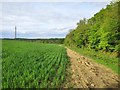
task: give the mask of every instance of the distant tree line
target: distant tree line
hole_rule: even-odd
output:
[[[48,39],[33,39],[30,41],[36,41],[42,43],[48,43],[59,44],[63,44],[64,42],[64,38],[52,38]]]
[[[16,40],[27,41],[34,42],[47,43],[59,44],[63,44],[64,42],[64,38],[56,38],[44,39],[32,39],[20,38],[12,39],[8,38],[4,38],[1,40]]]
[[[119,11],[120,1],[118,2],[112,2],[108,5],[107,5],[105,9],[102,9],[91,18],[87,20],[87,19],[80,20],[77,24],[77,28],[73,29],[75,30],[70,31],[70,33],[66,36],[65,41],[64,40],[65,45],[71,46],[75,46],[81,48],[85,48],[83,47],[97,50],[102,50],[108,52],[108,51],[112,52],[115,51],[113,52],[118,52],[119,54],[120,48],[120,25],[119,27],[120,21],[120,15]]]

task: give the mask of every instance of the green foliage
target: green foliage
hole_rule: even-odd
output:
[[[120,4],[120,2],[111,2],[110,6],[109,4],[105,9],[100,10],[100,12],[96,13],[93,17],[87,20],[85,19],[81,20],[76,24],[78,25],[76,29],[72,31],[66,36],[65,41],[64,40],[65,45],[70,46],[76,46],[81,48],[84,47],[91,48],[89,49],[102,50],[108,52],[108,51],[111,52],[118,52],[120,44],[120,30],[118,18],[119,18],[118,11],[118,4]]]
[[[54,44],[45,44],[33,42],[20,41],[14,40],[3,40],[2,45],[3,45],[2,50],[2,87],[5,88],[40,88],[55,87],[61,87],[62,84],[65,79],[66,73],[66,69],[68,65],[69,61],[67,56],[65,48],[63,46],[59,46]]]

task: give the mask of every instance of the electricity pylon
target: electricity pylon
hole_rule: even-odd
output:
[[[17,34],[16,36],[17,31],[17,27],[15,25],[15,40],[16,38]]]

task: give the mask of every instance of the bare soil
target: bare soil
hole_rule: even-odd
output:
[[[110,68],[107,68],[107,67],[97,63],[94,61],[77,53],[67,48],[67,53],[70,59],[70,68],[68,69],[69,75],[70,77],[66,80],[64,88],[65,87],[81,88],[118,88],[118,82],[119,82],[118,78],[118,74],[113,72]]]

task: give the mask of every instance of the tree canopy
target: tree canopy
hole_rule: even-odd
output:
[[[119,11],[118,6],[120,4],[120,0],[119,2],[112,2],[108,5],[107,5],[105,9],[102,9],[92,17],[89,19],[88,20],[84,18],[85,19],[81,20],[77,23],[77,27],[73,30],[66,36],[65,41],[64,40],[65,45],[72,46],[76,46],[80,48],[84,47],[97,50],[101,50],[113,52],[113,51],[117,52],[120,51],[120,34],[119,17],[119,13],[118,15]]]

